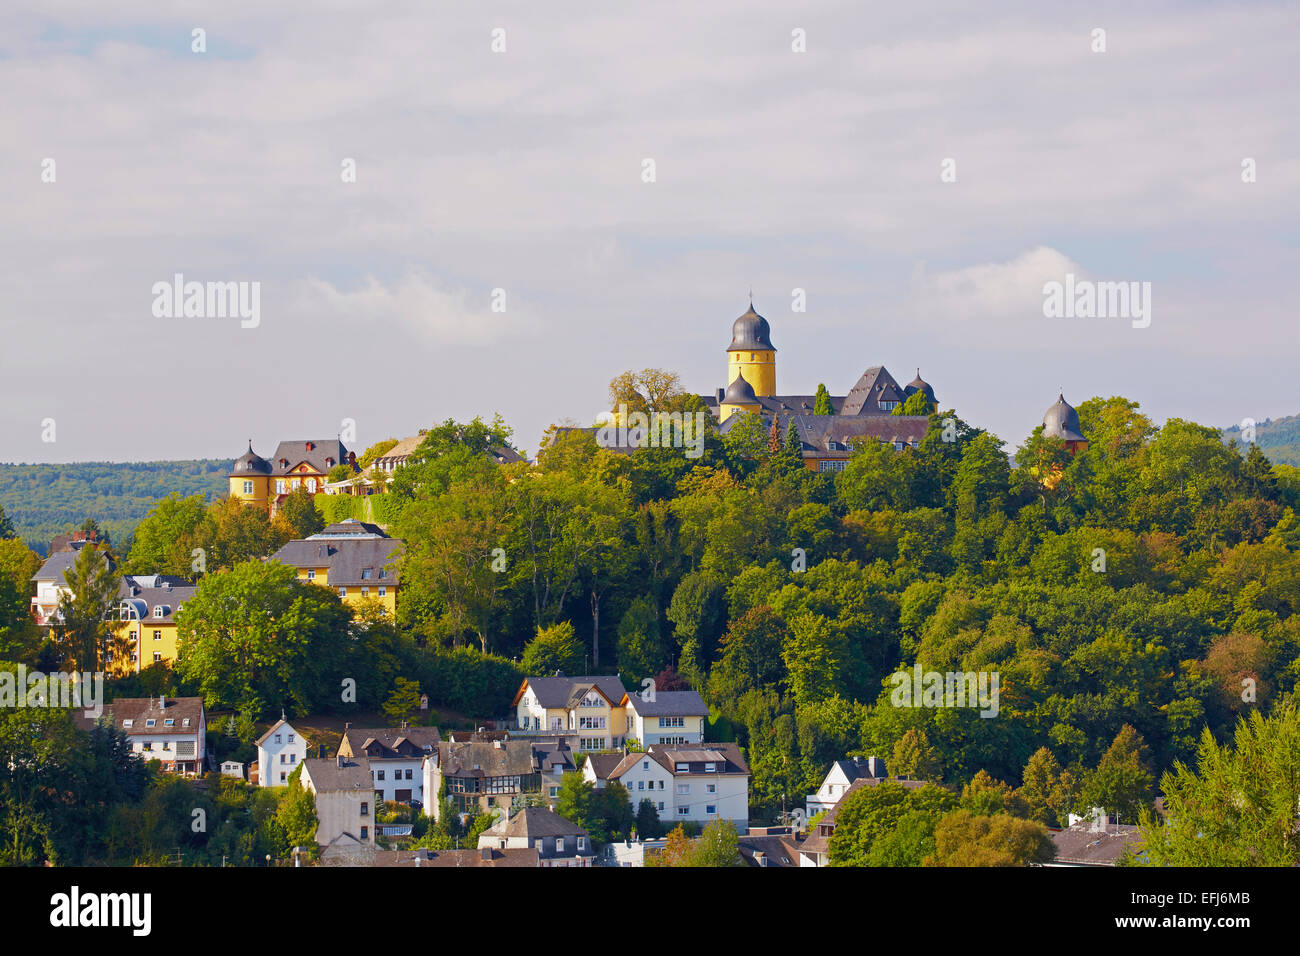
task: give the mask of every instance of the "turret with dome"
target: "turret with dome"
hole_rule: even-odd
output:
[[[1065,400],[1062,392],[1055,403],[1047,409],[1043,417],[1043,436],[1062,440],[1071,454],[1086,448],[1089,443],[1083,434],[1076,409]]]

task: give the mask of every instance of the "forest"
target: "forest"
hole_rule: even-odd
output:
[[[535,464],[495,465],[487,450],[511,439],[501,419],[433,425],[411,464],[395,473],[384,497],[390,533],[404,540],[397,621],[350,607],[263,558],[287,538],[320,529],[325,518],[307,498],[269,521],[257,510],[173,495],[142,521],[124,563],[127,569],[184,573],[194,546],[209,555],[199,594],[179,613],[183,656],[176,669],[121,680],[116,692],[203,692],[209,707],[253,713],[374,711],[402,677],[415,680],[436,706],[480,719],[501,716],[524,673],[618,673],[629,689],[651,676],[662,687],[695,687],[710,705],[709,738],[739,741],[751,765],[751,821],[775,820],[815,789],[832,761],[853,754],[884,756],[892,771],[939,787],[876,795],[920,829],[911,851],[882,846],[883,859],[912,864],[962,842],[947,831],[984,827],[994,811],[1039,825],[1063,826],[1069,813],[1100,806],[1126,823],[1151,814],[1163,778],[1238,735],[1240,719],[1285,714],[1300,676],[1300,472],[1271,462],[1257,445],[1225,444],[1218,429],[1172,418],[1159,428],[1130,399],[1097,397],[1077,407],[1088,446],[1074,454],[1036,428],[1008,458],[1002,440],[948,410],[935,410],[919,448],[862,444],[838,474],[805,469],[789,437],[751,417],[721,435],[711,426],[698,460],[669,447],[615,455],[581,431],[548,442]],[[1001,703],[994,719],[969,708],[893,706],[889,676],[919,663],[925,670],[997,673]],[[50,665],[86,645],[33,644],[13,616],[0,622],[0,657]],[[698,399],[672,390],[640,403],[647,411],[692,410]],[[850,826],[831,860],[868,861],[872,834],[850,848]],[[340,703],[336,687],[354,677],[361,698]],[[1024,837],[1028,854],[1038,853],[1036,831]],[[847,819],[870,817],[861,805]]]

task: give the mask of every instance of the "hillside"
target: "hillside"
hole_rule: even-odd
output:
[[[160,461],[139,463],[0,464],[0,502],[21,538],[42,555],[52,537],[92,516],[118,546],[126,544],[138,523],[157,501],[176,491],[182,495],[206,494],[210,499],[224,493],[231,460]]]
[[[1267,419],[1256,424],[1256,442],[1273,463],[1300,467],[1300,415],[1292,415],[1275,420]],[[1225,440],[1235,439],[1242,445],[1240,425],[1222,430]]]

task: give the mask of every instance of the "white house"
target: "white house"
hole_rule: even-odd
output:
[[[806,813],[809,820],[820,813],[828,811],[841,799],[855,780],[862,779],[884,779],[887,775],[884,762],[879,758],[873,756],[868,758],[856,757],[834,762],[816,793],[808,795],[806,799]]]
[[[750,773],[738,746],[733,743],[707,743],[692,749],[654,744],[643,753],[628,753],[605,777],[606,781],[617,780],[626,787],[634,811],[645,798],[653,803],[663,824],[671,828],[681,821],[705,824],[715,819],[730,820],[742,834],[748,831],[748,787]],[[600,786],[601,762],[588,760],[584,767],[584,777]]]
[[[709,715],[709,710],[699,693],[693,690],[681,691],[664,691],[626,694],[621,702],[626,712],[627,735],[648,747],[653,744],[678,745],[697,744],[703,742],[705,721]]]
[[[502,819],[480,835],[478,849],[536,849],[540,859],[541,868],[566,867],[590,867],[596,863],[596,850],[587,831],[548,808],[526,807],[508,819]]]
[[[31,611],[37,625],[47,627],[60,622],[61,618],[58,609],[61,597],[72,594],[66,583],[65,573],[74,567],[81,550],[88,545],[96,548],[95,534],[77,531],[71,537],[52,547],[49,555],[30,580],[36,584],[36,593],[31,599]],[[111,570],[114,563],[111,557],[106,552],[104,556]]]
[[[118,698],[105,708],[114,725],[126,735],[133,752],[145,760],[159,760],[164,771],[190,775],[203,774],[206,751],[206,733],[203,701],[202,697],[184,698]]]
[[[243,763],[237,761],[229,760],[221,762],[220,769],[221,775],[231,777],[242,780],[245,779],[245,768]]]
[[[372,771],[374,796],[377,802],[424,803],[424,780],[422,765],[427,756],[436,755],[440,738],[439,729],[430,727],[414,727],[355,729],[347,723],[338,752],[341,756],[365,756]]]
[[[314,795],[318,825],[316,838],[322,849],[322,859],[327,861],[354,860],[374,852],[374,796],[371,784],[371,772],[366,758],[348,758],[341,755],[332,758],[312,758],[304,761],[301,781],[304,787]]]
[[[558,672],[554,677],[528,677],[522,683],[514,698],[517,726],[520,731],[564,738],[574,750],[607,750],[622,745],[627,735],[626,714],[621,702],[628,694],[618,676],[586,676],[570,677]]]
[[[259,773],[258,786],[273,787],[287,786],[289,776],[307,758],[307,745],[301,735],[283,716],[256,741]]]

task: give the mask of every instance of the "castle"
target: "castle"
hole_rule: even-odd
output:
[[[900,386],[884,366],[869,367],[845,396],[828,396],[830,414],[817,414],[817,395],[779,395],[776,391],[776,353],[768,320],[756,312],[751,301],[748,310],[733,322],[731,342],[727,349],[727,386],[700,398],[720,424],[720,432],[727,432],[740,412],[756,413],[769,428],[774,422],[784,436],[794,428],[806,468],[819,471],[842,471],[855,442],[873,439],[900,449],[918,446],[928,427],[928,415],[904,415],[895,413],[913,394],[922,393],[931,412],[938,407],[934,389],[918,375],[906,386]]]
[[[273,515],[287,496],[300,487],[304,488],[311,494],[324,493],[328,472],[340,464],[348,466],[354,474],[357,470],[355,453],[350,451],[337,439],[285,441],[280,442],[271,460],[264,459],[253,451],[250,439],[247,452],[234,461],[229,478],[229,496],[266,509]]]

